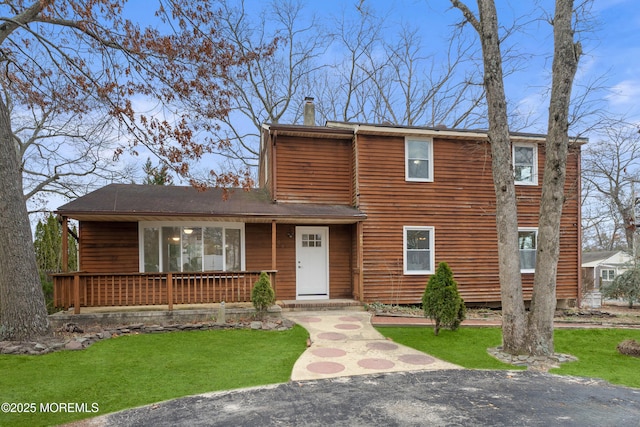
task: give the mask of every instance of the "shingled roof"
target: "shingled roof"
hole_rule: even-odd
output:
[[[201,192],[192,187],[124,184],[111,184],[59,207],[56,213],[71,218],[87,221],[105,221],[202,220],[218,219],[251,222],[268,222],[274,220],[281,222],[334,223],[354,223],[366,219],[366,215],[353,207],[344,205],[315,204],[305,203],[273,203],[266,191],[255,189],[247,191],[240,189],[229,189],[225,200],[224,190],[211,188]]]

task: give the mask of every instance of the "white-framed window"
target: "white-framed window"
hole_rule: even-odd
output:
[[[433,140],[430,138],[405,137],[405,177],[406,181],[433,182]]]
[[[418,275],[425,274],[433,274],[434,270],[435,251],[434,250],[435,234],[434,227],[422,226],[403,226],[403,262],[404,274],[414,274]]]
[[[522,273],[531,273],[535,272],[538,229],[536,228],[518,228],[518,241],[520,257],[520,267]]]
[[[601,276],[602,282],[612,282],[615,278],[615,269],[602,269],[601,272]]]
[[[139,222],[139,230],[140,272],[170,272],[211,271],[241,271],[245,269],[244,248],[244,223],[186,222]]]
[[[537,144],[514,143],[512,147],[513,151],[512,155],[515,178],[515,184],[522,185],[538,185]]]

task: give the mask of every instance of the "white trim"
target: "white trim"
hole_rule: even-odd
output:
[[[538,172],[538,148],[537,144],[529,143],[516,142],[512,144],[512,161],[515,175],[515,151],[516,147],[523,147],[532,148],[533,150],[532,181],[520,181],[514,180],[515,185],[530,186],[538,186],[538,179],[539,181]]]
[[[431,138],[409,136],[405,136],[404,154],[405,172],[405,181],[416,182],[434,182],[434,174],[433,172],[434,168],[433,143],[433,139]],[[410,142],[422,142],[427,143],[428,147],[428,154],[429,158],[427,159],[429,167],[428,170],[429,178],[418,178],[409,176],[409,151],[408,146]]]
[[[434,268],[435,258],[435,227],[431,226],[403,226],[403,245],[402,249],[403,255],[403,273],[406,275],[420,275],[433,274],[435,270]],[[407,230],[424,230],[429,231],[429,244],[430,266],[430,270],[408,270],[407,265]]]
[[[225,222],[203,221],[138,221],[138,236],[139,272],[145,272],[144,259],[144,228],[159,228],[161,233],[162,227],[178,227],[182,228],[187,227],[199,228],[210,227],[220,227],[224,229],[240,229],[241,259],[241,271],[246,270],[245,257],[246,253],[245,232],[245,223],[241,222]],[[163,258],[161,252],[160,257],[161,264]],[[224,240],[225,233],[222,235]],[[159,239],[162,239],[161,234]]]
[[[518,229],[518,233],[523,232],[535,231],[535,250],[537,253],[538,243],[538,227],[519,227]],[[532,269],[520,269],[521,274],[522,273],[535,273],[535,267]],[[519,250],[519,260],[520,258],[520,248]],[[537,263],[537,258],[536,260],[536,265]]]

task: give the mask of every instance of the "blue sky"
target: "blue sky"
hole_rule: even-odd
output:
[[[603,89],[596,94],[609,112],[619,117],[623,116],[636,123],[640,123],[640,26],[640,10],[638,0],[596,0],[590,12],[594,19],[587,31],[579,34],[584,52],[576,78],[576,94],[581,86],[596,83]],[[532,20],[523,31],[509,41],[523,53],[532,55],[524,69],[507,80],[506,87],[510,100],[523,108],[537,110],[539,115],[538,128],[532,130],[544,132],[546,104],[541,97],[549,83],[553,42],[550,24]],[[363,5],[373,8],[377,13],[386,15],[390,33],[398,23],[408,23],[419,27],[424,40],[443,47],[451,32],[451,26],[461,20],[461,13],[457,9],[452,9],[448,0],[363,0]],[[549,0],[497,0],[496,5],[500,22],[508,26],[516,17],[522,22],[537,16],[542,9],[553,11],[554,2]],[[361,0],[331,0],[311,1],[305,3],[318,14],[340,14],[342,10],[353,13],[354,7]],[[468,7],[476,9],[476,0],[467,0]]]

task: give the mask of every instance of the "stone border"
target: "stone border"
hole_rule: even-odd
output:
[[[526,366],[528,370],[546,372],[550,369],[559,368],[561,363],[565,363],[578,361],[577,357],[568,354],[556,353],[550,356],[511,355],[511,354],[503,352],[503,346],[497,346],[499,347],[488,348],[487,351],[489,355],[504,363],[516,366]]]
[[[286,319],[278,318],[268,318],[262,321],[246,320],[231,321],[227,323],[207,322],[169,325],[146,325],[142,323],[132,324],[105,329],[91,333],[86,333],[74,323],[67,323],[56,330],[52,336],[46,336],[34,341],[27,342],[5,341],[0,341],[0,354],[40,355],[62,350],[82,350],[96,342],[118,336],[152,333],[161,333],[181,331],[244,329],[263,330],[284,331],[292,328],[294,323]]]

